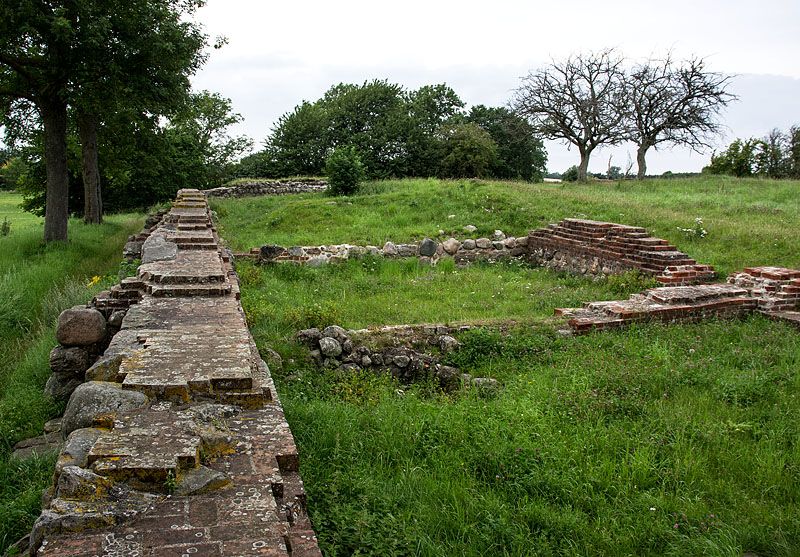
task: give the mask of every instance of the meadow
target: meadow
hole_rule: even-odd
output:
[[[742,320],[676,325],[650,325],[578,337],[561,337],[552,308],[578,306],[581,301],[622,298],[648,284],[642,276],[595,281],[515,264],[481,264],[461,269],[446,261],[437,267],[420,267],[414,262],[368,258],[316,269],[282,266],[259,267],[239,260],[243,305],[259,348],[278,350],[285,362],[272,371],[298,447],[311,518],[325,555],[737,555],[797,555],[800,551],[800,453],[798,449],[800,337],[797,330],[756,315]],[[312,195],[212,201],[220,217],[220,232],[237,251],[268,243],[287,245],[402,242],[425,237],[463,237],[462,226],[473,223],[484,236],[499,228],[513,236],[570,216],[640,225],[725,274],[752,265],[800,266],[799,183],[715,178],[614,184],[562,185],[422,180],[368,182],[360,195],[343,199]],[[409,385],[366,373],[342,374],[318,371],[291,338],[298,328],[335,324],[350,328],[428,322],[468,322],[482,326],[459,336],[463,346],[447,360],[472,375],[497,378],[502,388],[495,397],[484,398],[470,391],[442,394],[432,380]],[[704,220],[705,237],[684,233],[698,216]]]
[[[63,406],[43,397],[43,387],[49,375],[49,352],[55,345],[55,321],[62,310],[88,301],[98,292],[116,283],[122,248],[129,235],[141,229],[145,215],[134,214],[108,215],[101,226],[88,226],[78,219],[70,219],[70,244],[41,244],[43,219],[21,211],[18,206],[22,199],[20,195],[0,192],[0,219],[6,218],[10,224],[10,234],[0,237],[0,552],[29,530],[40,510],[42,490],[51,482],[55,455],[19,460],[10,458],[11,449],[16,442],[42,433],[43,423],[63,413]],[[90,285],[94,277],[100,278]]]

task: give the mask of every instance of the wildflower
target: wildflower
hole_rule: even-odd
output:
[[[101,277],[97,276],[93,276],[91,280],[88,282],[86,286],[89,287],[93,286],[95,284],[100,281]]]

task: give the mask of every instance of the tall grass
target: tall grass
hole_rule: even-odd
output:
[[[17,207],[19,195],[0,194],[0,210],[7,211],[12,233],[0,237],[0,553],[28,530],[39,512],[42,491],[52,477],[53,459],[43,457],[21,461],[9,458],[11,448],[18,440],[41,434],[44,422],[60,414],[64,406],[43,397],[43,387],[50,373],[48,355],[55,344],[55,322],[60,312],[74,305],[86,303],[98,292],[116,282],[116,270],[121,258],[121,250],[128,236],[141,228],[144,216],[135,214],[106,216],[104,225],[87,226],[75,219],[69,222],[70,243],[42,245],[41,219],[22,213]],[[94,275],[103,278],[91,286],[87,286]]]
[[[798,448],[800,339],[796,330],[761,318],[668,326],[655,324],[579,337],[562,337],[553,333],[552,308],[578,305],[583,301],[625,297],[628,292],[618,281],[595,282],[512,264],[486,264],[458,270],[448,261],[435,268],[419,267],[415,261],[386,261],[370,258],[318,269],[238,263],[245,311],[259,346],[281,351],[285,365],[273,373],[298,447],[312,521],[325,555],[741,555],[746,552],[789,557],[800,553],[800,452]],[[268,243],[288,245],[348,242],[362,244],[461,234],[463,225],[474,224],[484,236],[499,228],[514,236],[565,217],[582,217],[640,225],[725,274],[749,265],[800,266],[799,183],[718,178],[576,186],[414,180],[373,182],[358,195],[329,206],[322,195],[216,201],[223,233],[237,250]],[[472,390],[444,395],[429,381],[412,387],[366,373],[342,374],[315,370],[304,351],[289,340],[297,328],[337,323],[354,328],[391,323],[448,322],[463,320],[505,325],[505,333],[479,329],[461,335],[462,347],[448,362],[475,376],[494,377],[502,386],[496,397],[482,398]],[[704,239],[691,238],[676,229],[689,227],[701,216],[709,233]]]

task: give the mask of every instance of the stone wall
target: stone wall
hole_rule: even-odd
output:
[[[62,312],[56,334],[61,345],[50,354],[54,375],[67,374],[76,382],[60,424],[61,447],[51,488],[43,495],[43,509],[27,541],[18,542],[16,549],[25,555],[269,555],[320,556],[308,517],[296,449],[266,364],[259,355],[238,300],[238,284],[228,253],[221,248],[202,192],[182,189],[171,211],[148,219],[148,228],[131,240],[125,251],[142,262],[136,275],[86,305]],[[50,428],[50,438],[60,432]]]
[[[280,195],[323,191],[327,189],[327,181],[315,179],[289,179],[285,180],[256,180],[238,183],[233,185],[204,190],[204,194],[208,197],[237,197],[272,195]]]

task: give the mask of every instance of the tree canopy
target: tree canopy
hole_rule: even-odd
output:
[[[538,180],[544,171],[546,154],[541,143],[528,123],[504,108],[473,107],[470,113],[463,112],[464,103],[447,84],[429,85],[410,91],[384,80],[374,80],[361,84],[339,84],[330,88],[322,98],[312,103],[305,101],[280,118],[266,141],[264,150],[244,158],[236,171],[239,176],[277,177],[291,175],[315,175],[323,172],[325,160],[337,149],[344,146],[353,147],[369,178],[413,176],[490,176],[513,179]]]

